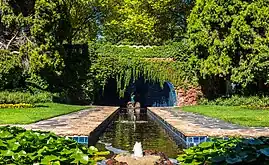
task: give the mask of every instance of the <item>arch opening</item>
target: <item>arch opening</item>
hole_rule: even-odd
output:
[[[128,101],[131,101],[131,94],[135,94],[135,101],[140,102],[142,108],[151,107],[164,107],[175,106],[177,101],[176,93],[174,87],[172,83],[168,81],[163,84],[163,88],[159,83],[148,81],[143,77],[141,77],[135,81],[131,81],[124,94],[124,97],[120,98],[118,93],[117,90],[117,84],[115,79],[110,79],[104,89],[104,91],[100,91],[97,98],[94,103],[97,105],[104,105],[115,106],[126,107]]]

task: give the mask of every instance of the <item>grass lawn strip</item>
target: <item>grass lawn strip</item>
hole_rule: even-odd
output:
[[[244,108],[236,106],[215,106],[200,105],[196,106],[188,106],[180,108],[184,111],[196,113],[215,118],[223,120],[231,123],[238,124],[243,126],[256,127],[269,127],[269,122],[268,118],[269,114],[269,110],[256,110]]]
[[[70,113],[78,111],[85,109],[90,108],[90,106],[69,105],[64,104],[50,103],[43,103],[41,104],[37,104],[38,107],[32,108],[6,108],[0,109],[0,124],[28,124],[42,120]]]

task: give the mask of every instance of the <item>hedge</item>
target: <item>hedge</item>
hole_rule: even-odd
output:
[[[214,100],[210,101],[206,99],[201,99],[199,102],[199,104],[204,105],[214,105],[231,106],[239,106],[253,108],[269,108],[269,97],[265,97],[253,96],[247,97],[239,96],[235,95],[230,98],[218,98]]]
[[[4,91],[0,92],[0,104],[16,104],[25,103],[30,104],[39,103],[52,102],[53,97],[54,96],[50,93],[45,92],[36,94],[32,94],[29,92],[13,92]]]

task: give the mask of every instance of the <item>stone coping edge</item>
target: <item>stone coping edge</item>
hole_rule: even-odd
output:
[[[88,146],[92,146],[96,144],[99,139],[99,137],[111,122],[114,120],[120,109],[119,107],[117,110],[116,110],[109,116],[99,125],[91,132],[90,133],[88,137]]]
[[[174,127],[170,124],[166,122],[166,121],[156,114],[149,109],[147,109],[148,116],[151,118],[156,122],[163,127],[170,137],[175,141],[177,145],[184,146],[182,147],[187,148],[198,145],[199,144],[206,141],[208,141],[211,139],[207,136],[187,136],[183,133]]]
[[[166,132],[170,135],[177,144],[177,145],[181,145],[185,147],[187,147],[186,143],[185,136],[184,134],[176,130],[175,128],[165,121],[159,116],[153,112],[149,109],[148,108],[147,112],[150,118],[151,118],[164,128]]]

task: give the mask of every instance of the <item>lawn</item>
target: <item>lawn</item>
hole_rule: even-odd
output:
[[[53,117],[61,115],[66,114],[84,109],[89,108],[89,106],[68,105],[63,104],[51,103],[46,103],[42,104],[37,104],[38,107],[32,108],[17,108],[19,109],[6,108],[0,109],[0,124],[27,124],[35,122]]]
[[[233,123],[245,126],[260,127],[268,127],[269,125],[269,118],[268,120],[269,114],[269,110],[255,110],[234,106],[210,106],[201,105],[197,106],[187,106],[182,108],[183,111],[198,113],[203,115],[212,117],[224,120]]]

